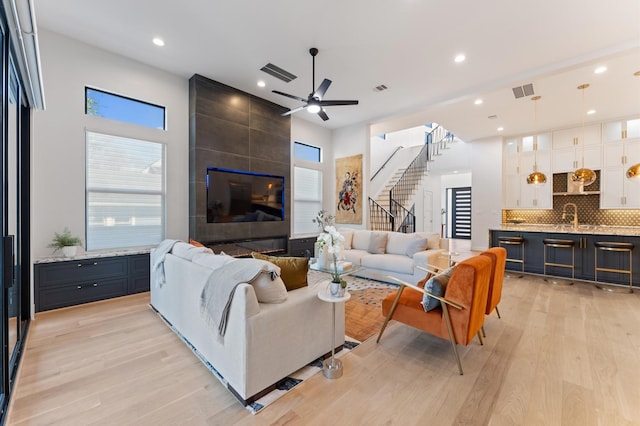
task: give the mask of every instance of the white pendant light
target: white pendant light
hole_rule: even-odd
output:
[[[534,140],[533,144],[534,154],[534,163],[533,172],[527,176],[527,184],[540,185],[546,183],[547,179],[545,174],[537,170],[537,147],[538,143],[537,120],[537,102],[542,96],[535,96],[530,99],[534,101]]]

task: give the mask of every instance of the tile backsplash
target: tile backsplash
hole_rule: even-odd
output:
[[[627,209],[605,210],[600,209],[600,194],[553,195],[553,210],[502,210],[502,223],[508,223],[513,220],[522,220],[526,223],[543,224],[571,223],[571,215],[566,219],[562,220],[562,211],[565,203],[575,203],[577,207],[579,224],[615,226],[640,226],[640,209]],[[553,193],[560,193],[565,192],[567,187],[565,174],[560,175],[556,174],[553,180]],[[584,189],[590,191],[600,191],[599,178],[595,183]],[[573,212],[570,208],[567,212]]]

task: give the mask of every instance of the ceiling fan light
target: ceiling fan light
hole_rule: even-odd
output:
[[[631,180],[635,182],[640,183],[640,163],[631,166],[626,172],[626,177]]]
[[[319,105],[313,104],[309,105],[308,104],[307,110],[309,113],[313,113],[314,114],[320,112],[321,109]]]
[[[581,168],[574,171],[571,175],[571,180],[575,183],[581,184],[584,186],[588,186],[594,183],[596,179],[596,174],[593,170],[586,168]]]
[[[535,171],[528,175],[527,180],[527,184],[540,185],[544,184],[547,182],[547,178],[545,174],[541,172],[540,172]]]

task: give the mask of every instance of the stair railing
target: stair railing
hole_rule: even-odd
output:
[[[369,198],[369,205],[370,223],[369,225],[371,230],[389,231],[393,231],[395,227],[395,218],[392,213],[385,208],[370,197]]]
[[[395,154],[405,147],[401,146],[400,146],[396,148],[386,160],[380,167],[373,175],[370,179],[370,181],[373,181],[376,177],[386,166],[389,162],[395,155]]]

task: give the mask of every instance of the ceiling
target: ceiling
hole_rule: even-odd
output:
[[[528,2],[521,0],[493,0],[482,2],[451,0],[329,0],[312,2],[287,0],[199,0],[165,1],[151,0],[34,0],[38,28],[51,30],[187,78],[196,73],[293,109],[301,103],[270,92],[278,90],[306,98],[313,88],[309,48],[317,47],[315,86],[325,77],[333,80],[325,99],[359,99],[360,105],[327,107],[329,122],[302,110],[297,116],[333,130],[357,123],[371,123],[374,135],[431,122],[439,122],[466,142],[499,134],[514,135],[534,130],[534,109],[529,97],[515,98],[511,88],[532,82],[538,101],[537,131],[580,124],[582,120],[599,121],[640,114],[640,76],[632,75],[640,69],[640,2],[636,0],[543,0]],[[259,70],[269,61],[299,77],[287,84]],[[583,118],[581,92],[575,88],[585,82],[592,86],[584,92],[586,109],[596,109],[596,114]],[[599,64],[608,67],[605,73],[596,75],[592,72]],[[151,44],[154,37],[164,38],[164,48]],[[466,62],[454,63],[455,55],[465,53]],[[376,93],[374,87],[383,84],[389,89]],[[258,88],[257,80],[265,80],[266,88]],[[480,106],[473,103],[478,97],[484,101]]]

